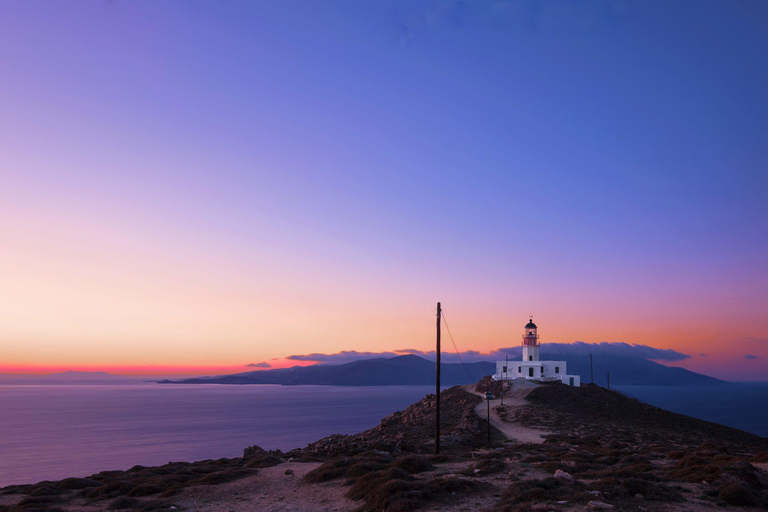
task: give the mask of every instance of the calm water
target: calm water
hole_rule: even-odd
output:
[[[382,417],[404,408],[434,390],[427,387],[366,387],[362,388],[313,386],[220,386],[216,385],[174,386],[151,384],[101,385],[22,386],[0,385],[0,486],[73,476],[85,476],[102,470],[127,469],[134,465],[157,465],[172,461],[191,461],[212,458],[240,456],[244,447],[255,444],[267,449],[293,449],[334,433],[353,434],[377,425]]]
[[[616,386],[621,392],[655,406],[679,413],[733,427],[768,438],[768,383],[753,384],[733,384],[722,386],[680,386],[676,387],[656,386]]]

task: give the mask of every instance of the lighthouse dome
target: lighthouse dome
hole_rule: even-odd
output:
[[[531,319],[525,327],[525,329],[536,329],[537,327],[533,322]]]

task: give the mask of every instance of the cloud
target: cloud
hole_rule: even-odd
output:
[[[358,360],[380,358],[389,358],[404,354],[393,352],[369,352],[347,351],[343,351],[338,353],[330,354],[315,353],[303,355],[291,355],[285,359],[300,361],[310,361],[320,363],[342,364]]]
[[[246,365],[247,367],[252,368],[270,368],[273,366],[269,363],[265,362],[261,362],[259,363],[251,363]]]
[[[708,357],[708,354],[702,353],[700,353],[699,356],[702,357]]]
[[[749,343],[768,343],[768,338],[764,337],[748,336],[749,337],[744,337],[739,339],[739,341]]]
[[[645,359],[663,361],[678,361],[686,359],[691,356],[669,349],[661,349],[648,346],[618,342],[587,343],[578,341],[573,343],[548,343],[542,346],[541,351],[542,356],[549,354],[577,356],[585,356],[591,354],[596,356],[605,355],[627,357],[637,357]],[[431,360],[435,360],[435,351],[423,351],[405,348],[396,350],[392,352],[369,352],[347,351],[330,354],[316,353],[301,355],[291,355],[286,359],[301,361],[310,361],[322,364],[342,364],[364,359],[381,358],[389,358],[401,355],[416,355]],[[441,360],[447,363],[452,363],[462,361],[466,363],[484,361],[494,361],[506,358],[521,358],[522,347],[516,346],[497,349],[488,353],[483,353],[472,350],[462,352],[458,355],[454,352],[442,351]]]
[[[745,354],[745,359],[749,360],[753,360],[760,359],[764,356],[760,356],[749,354]]]

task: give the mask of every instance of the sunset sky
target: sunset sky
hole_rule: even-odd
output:
[[[441,300],[458,349],[486,352],[519,344],[522,327],[532,313],[544,342],[623,342],[679,351],[692,357],[670,363],[718,377],[739,380],[768,380],[768,1],[365,1],[21,1],[0,3],[0,373],[93,369],[127,373],[199,373],[246,371],[248,363],[298,364],[293,355],[433,349],[435,303]]]

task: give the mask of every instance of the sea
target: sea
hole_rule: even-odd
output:
[[[390,386],[386,387],[167,385],[151,383],[130,384],[0,385],[0,486],[89,475],[104,470],[124,470],[136,465],[159,465],[171,461],[190,461],[240,456],[244,448],[255,444],[267,449],[291,450],[335,433],[354,434],[376,426],[382,418],[419,400],[435,388],[420,386]],[[739,384],[724,386],[687,387],[619,386],[620,391],[656,406],[768,436],[768,384]]]
[[[434,392],[434,387],[416,386],[381,387],[169,385],[145,384],[114,385],[0,385],[0,486],[89,475],[104,470],[124,470],[136,465],[158,465],[173,461],[191,461],[241,456],[245,447],[256,444],[265,449],[288,450],[306,445],[331,434],[354,434],[376,426],[382,418],[409,405]]]

